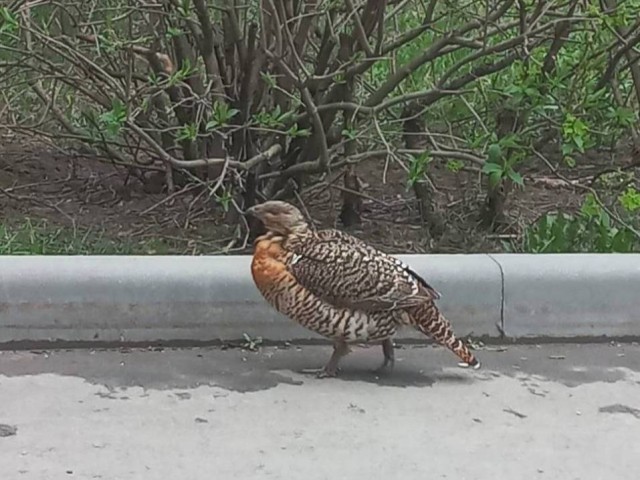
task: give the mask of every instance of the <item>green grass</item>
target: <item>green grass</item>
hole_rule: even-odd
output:
[[[0,255],[142,255],[165,254],[170,253],[171,246],[160,240],[150,239],[140,241],[110,237],[103,231],[98,231],[87,229],[80,230],[67,227],[54,226],[43,220],[32,220],[27,218],[20,221],[3,221],[0,225]]]

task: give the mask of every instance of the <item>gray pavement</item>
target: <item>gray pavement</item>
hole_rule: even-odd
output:
[[[323,346],[263,348],[257,352],[208,348],[171,350],[0,352],[0,476],[1,480],[110,479],[216,480],[221,479],[444,479],[637,479],[640,466],[640,348],[637,344],[525,345],[487,348],[477,351],[484,367],[477,371],[457,368],[454,356],[440,348],[408,346],[398,350],[395,372],[379,378],[370,372],[382,360],[379,347],[359,348],[344,361],[340,378],[320,380],[300,372],[323,365],[331,350]]]

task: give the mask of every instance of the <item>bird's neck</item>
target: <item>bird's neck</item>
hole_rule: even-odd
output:
[[[292,235],[302,237],[307,237],[313,235],[313,232],[311,228],[306,224],[302,224],[304,225],[299,225],[291,228],[289,234],[287,235]]]

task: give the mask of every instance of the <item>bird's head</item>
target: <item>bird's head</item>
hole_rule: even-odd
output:
[[[304,230],[308,228],[308,224],[299,209],[289,203],[281,201],[268,201],[256,205],[247,209],[246,214],[254,217],[261,221],[264,226],[267,230],[280,235],[286,235]]]

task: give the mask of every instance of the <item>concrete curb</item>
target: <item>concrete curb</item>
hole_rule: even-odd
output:
[[[271,341],[314,341],[322,338],[280,315],[266,304],[251,281],[249,256],[211,256],[207,257],[149,256],[36,256],[26,257],[0,256],[0,345],[6,347],[53,342],[66,344],[161,343],[175,342],[190,343],[238,340],[245,334]],[[399,255],[443,294],[438,304],[451,321],[458,335],[500,340],[505,336],[513,339],[589,337],[640,337],[640,254],[535,255]],[[397,335],[399,340],[423,339],[418,333],[408,329]]]
[[[541,337],[562,338],[578,337],[589,338],[596,337],[635,338],[640,337],[640,254],[551,254],[545,255],[521,254],[515,255],[501,254],[492,256],[501,267],[504,277],[504,301],[503,320],[504,332],[507,337],[520,339]]]

